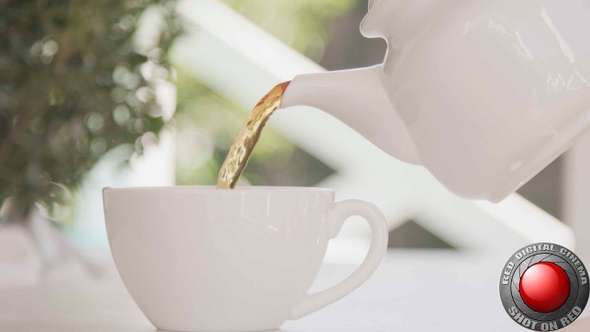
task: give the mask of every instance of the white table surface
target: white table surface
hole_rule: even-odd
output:
[[[506,258],[501,255],[459,253],[452,251],[431,251],[406,250],[389,252],[380,268],[370,280],[353,293],[332,305],[299,320],[286,322],[279,331],[290,332],[335,332],[448,331],[509,332],[527,330],[512,322],[502,307],[498,293],[498,279]],[[111,272],[97,280],[85,278],[66,282],[51,282],[38,286],[0,288],[0,331],[21,332],[35,331],[50,332],[156,332],[131,299],[115,272]],[[327,264],[323,268],[313,289],[320,289],[336,281],[354,269],[354,266],[342,264]],[[562,330],[569,332],[590,331],[590,320],[581,319],[573,326]]]

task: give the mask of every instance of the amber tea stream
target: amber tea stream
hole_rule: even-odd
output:
[[[279,108],[283,94],[290,82],[285,82],[277,85],[258,102],[251,113],[246,124],[234,141],[227,156],[223,163],[218,176],[217,188],[224,189],[231,189],[235,187],[238,180],[246,166],[251,154],[259,139],[262,131],[266,123],[272,114]]]

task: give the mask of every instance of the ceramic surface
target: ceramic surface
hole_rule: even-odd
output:
[[[332,190],[311,188],[247,187],[228,190],[206,187],[163,187],[159,188],[106,188],[103,192],[105,216],[110,248],[119,273],[132,297],[149,320],[159,329],[177,331],[258,331],[275,329],[288,319],[296,319],[317,310],[342,297],[362,284],[375,270],[381,261],[386,250],[388,233],[382,213],[372,204],[356,200],[334,203],[334,194]],[[316,294],[306,295],[321,265],[329,240],[336,236],[345,219],[351,215],[361,215],[369,223],[373,236],[371,247],[366,259],[358,270],[338,285]]]
[[[575,139],[588,129],[590,122],[590,0],[555,1],[551,0],[427,0],[421,1],[399,0],[372,0],[367,14],[360,27],[365,37],[378,37],[387,40],[389,48],[383,64],[363,69],[296,76],[286,91],[282,107],[303,104],[317,107],[335,116],[356,130],[386,152],[402,160],[424,166],[450,190],[466,198],[500,201],[527,181],[572,145]]]

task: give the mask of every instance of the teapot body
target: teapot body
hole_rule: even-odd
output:
[[[570,147],[577,138],[590,128],[590,0],[370,0],[368,13],[361,24],[361,32],[367,37],[379,37],[387,40],[388,50],[383,64],[360,69],[299,75],[292,80],[283,96],[281,107],[300,105],[314,106],[332,115],[351,127],[384,151],[403,161],[424,166],[445,186],[460,197],[498,202],[516,190]]]
[[[378,76],[391,106],[402,120],[415,148],[420,163],[452,191],[463,197],[498,202],[526,182],[572,145],[574,140],[588,128],[590,123],[590,0],[555,1],[551,0],[427,0],[423,2],[382,0],[373,5],[362,25],[362,32],[369,37],[382,37],[388,41],[389,50]],[[406,22],[384,19],[389,16],[403,18]]]

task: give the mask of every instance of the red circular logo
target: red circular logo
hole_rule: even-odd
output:
[[[532,309],[538,312],[546,313],[554,311],[561,307],[566,301],[569,295],[570,289],[570,282],[565,271],[554,263],[542,262],[533,265],[528,268],[521,277],[520,286],[520,294],[526,305]]]
[[[568,326],[580,316],[586,305],[590,296],[589,272],[579,258],[570,250],[555,243],[536,243],[524,247],[515,252],[504,266],[500,280],[500,296],[505,310],[513,321],[525,328],[537,331],[554,331]]]

